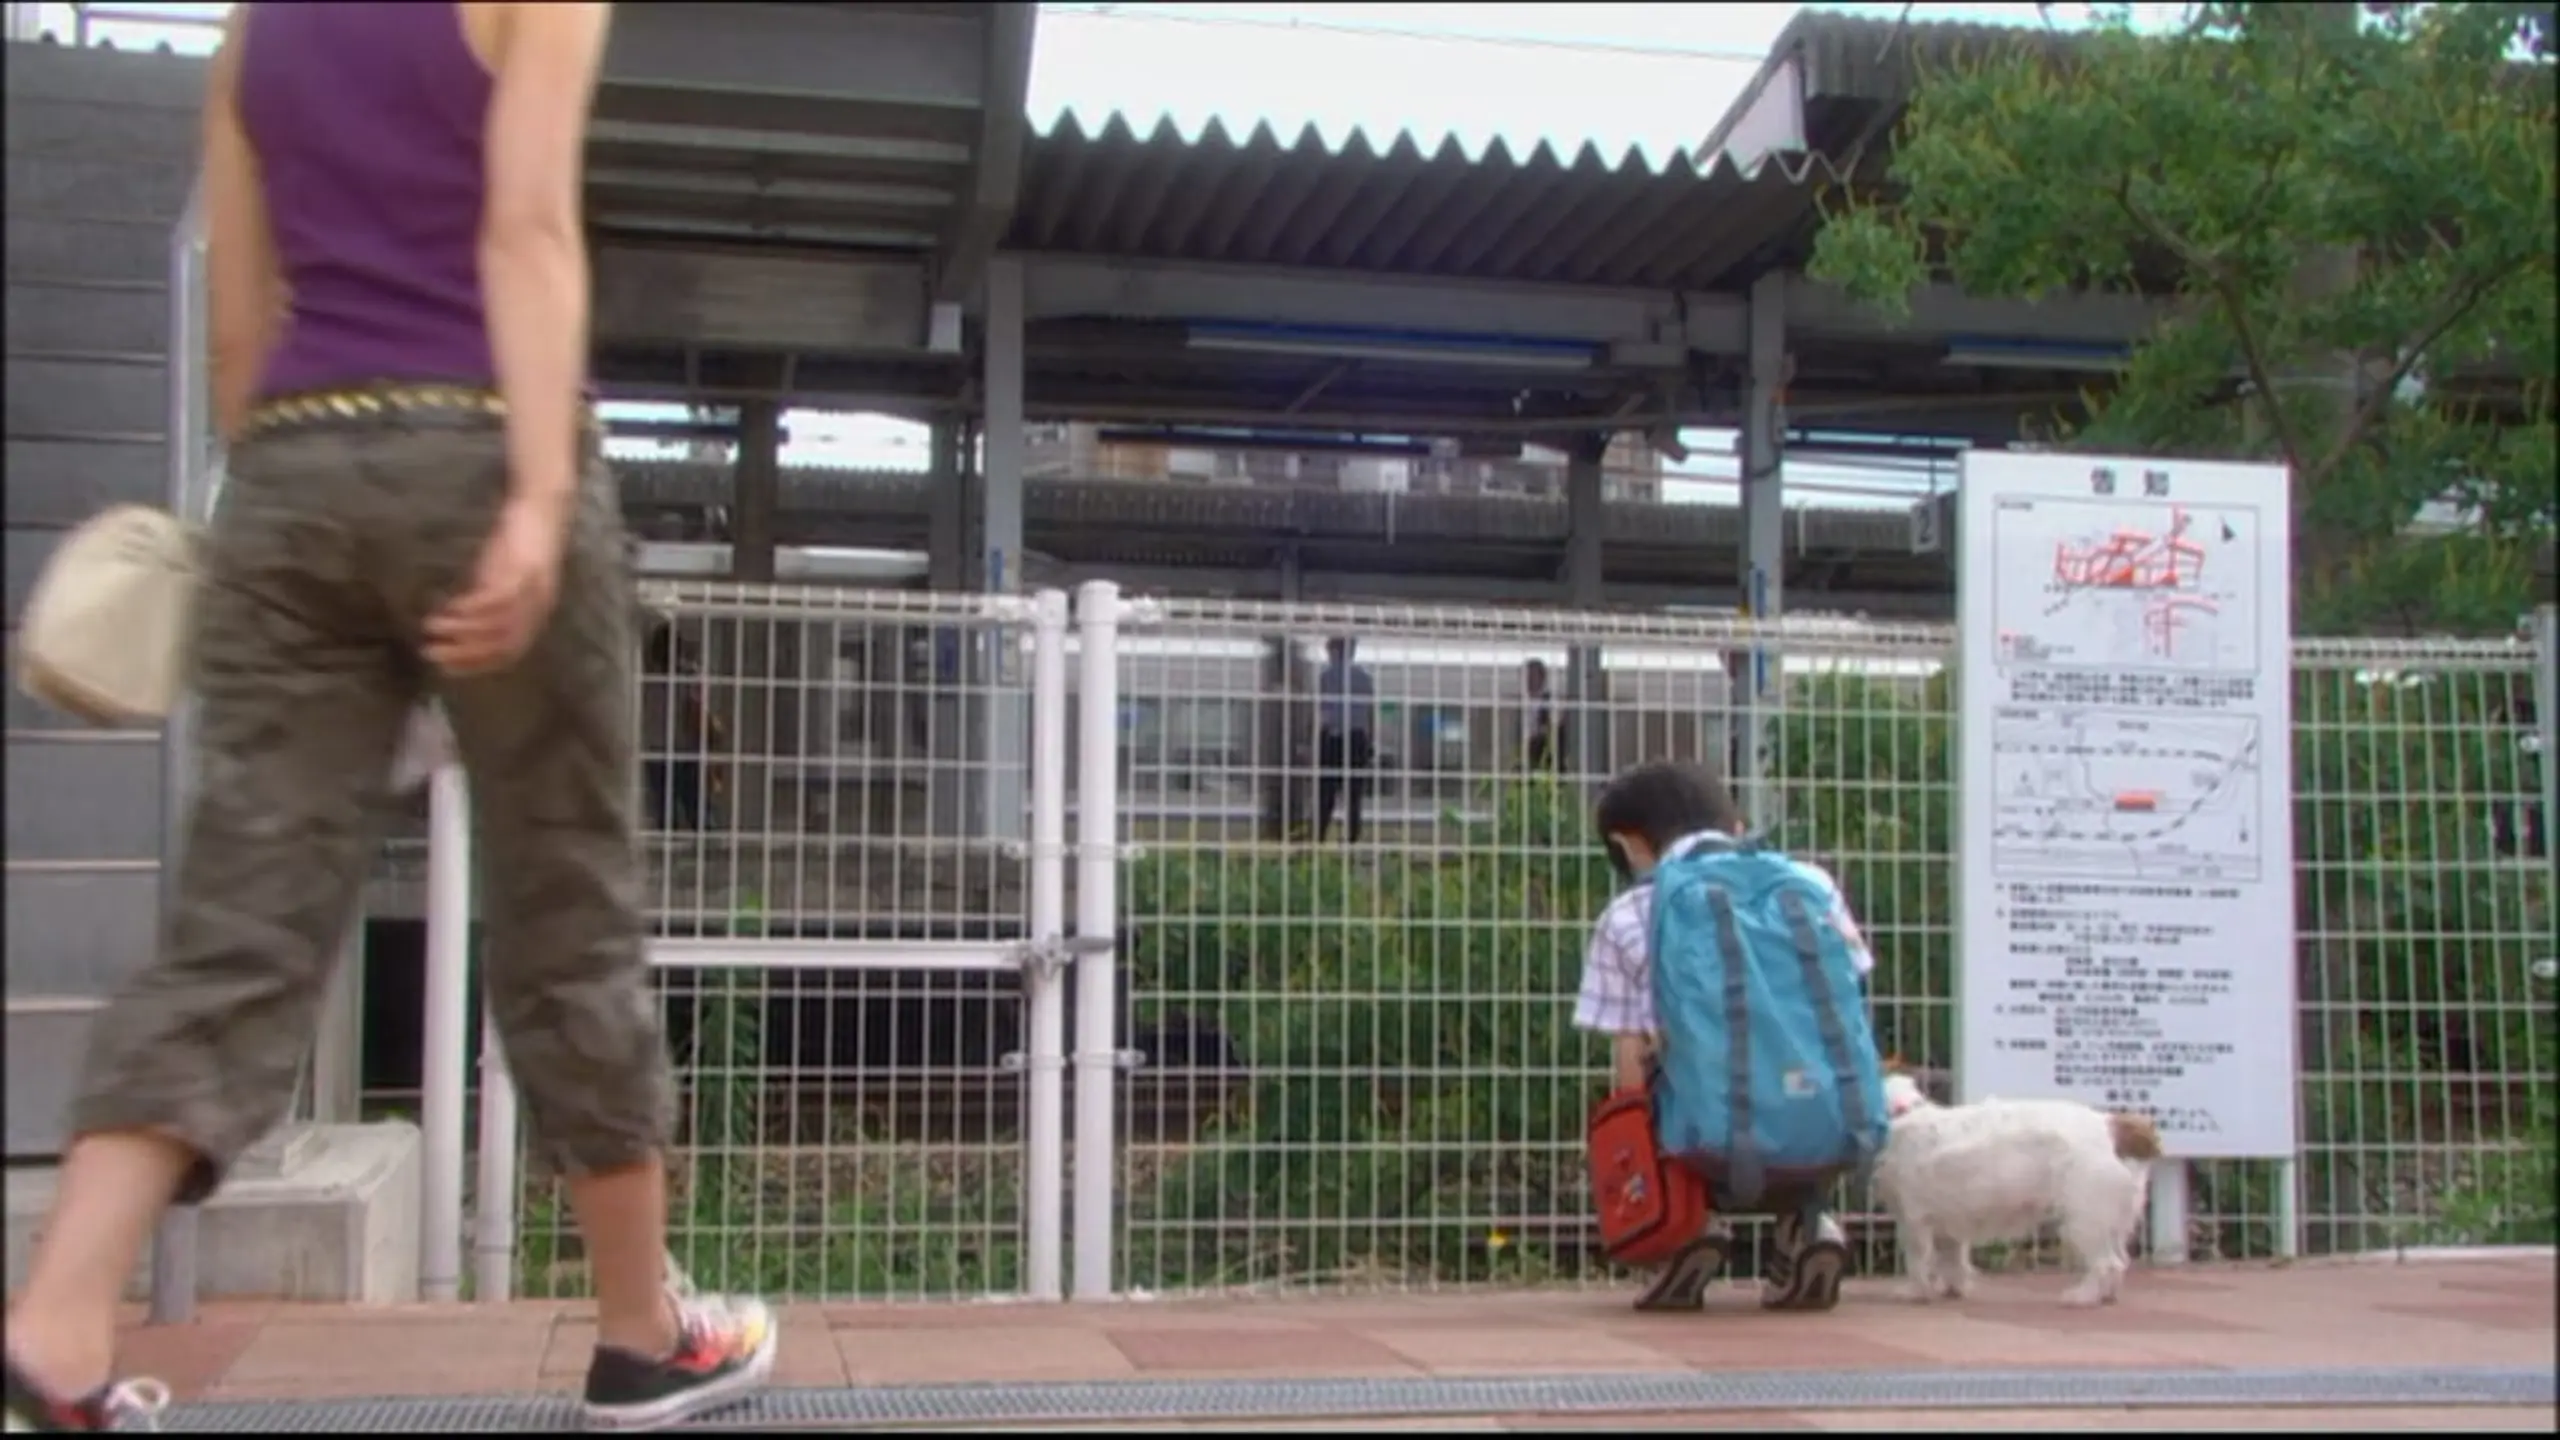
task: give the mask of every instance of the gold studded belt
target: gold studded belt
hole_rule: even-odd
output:
[[[257,405],[243,427],[243,438],[284,429],[296,429],[334,422],[353,422],[389,417],[505,417],[508,409],[505,399],[492,389],[447,385],[381,384],[276,396]],[[583,429],[600,433],[600,422],[591,406],[583,412]]]

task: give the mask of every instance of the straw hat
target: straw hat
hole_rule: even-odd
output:
[[[70,533],[41,574],[20,619],[19,688],[40,701],[101,726],[167,717],[182,686],[186,635],[198,574],[195,533],[176,517],[160,509],[130,505],[106,510]]]

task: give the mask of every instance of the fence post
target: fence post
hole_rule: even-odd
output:
[[[2560,596],[2554,593],[2560,586],[2560,561],[2555,561],[2553,544],[2544,543],[2538,569],[2539,602],[2534,611],[2534,668],[2539,814],[2536,829],[2546,866],[2560,866],[2560,795]],[[2552,956],[2538,957],[2546,967],[2560,960],[2560,950]]]
[[[1032,786],[1029,894],[1032,958],[1025,975],[1028,984],[1027,1249],[1026,1288],[1032,1300],[1053,1301],[1063,1298],[1062,1248],[1065,1231],[1065,1003],[1065,829],[1067,746],[1067,634],[1070,604],[1065,592],[1047,588],[1033,598],[1034,644],[1032,684]]]
[[[1074,1299],[1108,1300],[1115,1292],[1113,1227],[1117,1163],[1114,1129],[1119,1062],[1117,1031],[1118,701],[1117,631],[1122,607],[1118,586],[1106,580],[1080,585],[1075,606],[1080,633],[1076,908],[1077,964],[1074,1160]]]
[[[515,1257],[519,1187],[517,1164],[519,1146],[517,1094],[505,1061],[503,1043],[493,1016],[484,1014],[482,1024],[477,1170],[474,1206],[474,1300],[482,1304],[502,1304],[511,1299]]]
[[[423,1300],[445,1303],[459,1298],[463,1226],[462,1203],[468,1035],[471,1016],[468,985],[471,862],[469,800],[465,774],[458,765],[445,764],[430,776],[421,1105],[422,1167],[420,1286]]]

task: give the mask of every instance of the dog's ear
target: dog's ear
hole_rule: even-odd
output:
[[[1899,1072],[1910,1077],[1934,1103],[1945,1105],[1953,1103],[1955,1086],[1952,1073],[1942,1068],[1923,1066],[1903,1066]]]

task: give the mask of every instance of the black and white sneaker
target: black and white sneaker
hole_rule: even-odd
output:
[[[1636,1302],[1637,1311],[1693,1311],[1703,1309],[1705,1290],[1725,1268],[1731,1251],[1732,1237],[1729,1228],[1718,1220],[1665,1264]]]
[[[673,1353],[657,1359],[599,1345],[592,1359],[584,1391],[583,1420],[588,1429],[633,1431],[665,1428],[749,1398],[766,1383],[774,1366],[779,1326],[768,1307],[753,1298],[695,1295],[676,1298],[680,1339]]]
[[[171,1402],[168,1387],[153,1379],[130,1379],[113,1384],[77,1401],[59,1401],[36,1387],[12,1360],[5,1363],[5,1399],[0,1401],[0,1410],[5,1412],[5,1433],[67,1433],[122,1430],[158,1431],[158,1418]]]
[[[1773,1246],[1764,1272],[1761,1301],[1764,1310],[1825,1312],[1836,1307],[1849,1264],[1844,1232],[1828,1214],[1817,1218],[1809,1229],[1802,1217],[1787,1214],[1776,1222]]]

